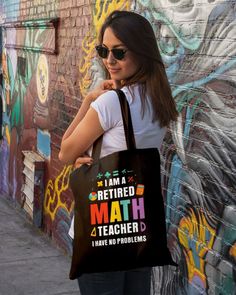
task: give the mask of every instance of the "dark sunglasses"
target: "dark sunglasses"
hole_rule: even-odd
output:
[[[127,51],[128,50],[116,48],[109,50],[107,47],[100,45],[99,45],[95,47],[97,52],[100,57],[106,59],[108,56],[110,51],[112,52],[114,58],[118,60],[122,60],[124,58],[125,54]]]

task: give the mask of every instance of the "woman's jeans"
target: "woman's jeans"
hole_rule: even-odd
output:
[[[78,279],[81,295],[150,295],[151,275],[151,268],[142,268],[126,271],[108,272],[102,273],[84,274],[80,277]]]

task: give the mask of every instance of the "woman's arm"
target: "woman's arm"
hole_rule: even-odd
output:
[[[59,154],[59,158],[63,163],[68,164],[73,164],[77,158],[82,156],[100,135],[102,135],[104,131],[101,126],[99,120],[97,113],[94,109],[90,108],[89,109],[80,122],[77,121],[77,125],[70,134],[70,128],[68,128],[67,137],[63,138],[61,145],[61,148]],[[70,126],[72,130],[73,124],[79,117],[79,113]]]
[[[85,98],[77,114],[68,128],[62,138],[61,147],[59,154],[59,158],[63,163],[68,164],[73,164],[77,158],[83,156],[84,153],[104,131],[101,126],[96,111],[90,107],[91,102],[95,100],[103,93],[110,89],[118,87],[117,81],[109,80],[104,80],[100,86],[88,94]]]
[[[69,136],[70,136],[82,119],[83,119],[87,112],[90,107],[90,104],[97,98],[94,98],[92,93],[89,93],[84,99],[78,112],[73,120],[67,129],[62,138],[62,142]]]

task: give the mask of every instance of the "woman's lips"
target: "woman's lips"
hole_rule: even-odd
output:
[[[114,69],[110,68],[107,70],[111,73],[116,73],[120,71],[120,69]]]

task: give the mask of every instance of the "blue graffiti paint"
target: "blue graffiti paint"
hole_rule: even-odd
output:
[[[163,43],[163,41],[159,43],[160,45],[160,50],[162,57],[163,61],[166,65],[170,65],[174,63],[180,59],[181,58],[179,57],[184,58],[185,53],[185,49],[182,45],[176,48],[175,47],[176,54],[172,54],[172,55],[165,54],[165,50],[161,48],[165,45],[161,44]]]
[[[199,104],[200,103],[201,99],[197,99],[197,100],[191,107],[187,107],[185,123],[184,130],[184,137],[186,140],[186,142],[189,138],[190,130],[192,122],[192,119],[196,108]]]
[[[0,145],[0,164],[1,162],[0,169],[0,176],[1,174],[0,181],[0,193],[9,194],[8,178],[9,170],[8,165],[2,164],[4,163],[8,163],[9,159],[9,153],[10,155],[9,148],[6,138],[3,138]]]
[[[188,89],[194,89],[198,88],[211,81],[215,79],[225,72],[231,68],[236,65],[236,58],[234,58],[220,67],[215,70],[215,71],[211,73],[207,76],[198,80],[188,83],[180,85],[173,91],[173,96],[175,97],[180,93],[187,90]]]
[[[7,19],[16,20],[18,18],[20,11],[20,0],[2,0],[3,7],[5,7],[7,8],[4,12],[6,16]]]
[[[178,196],[180,196],[181,187],[179,182],[178,181],[179,177],[180,179],[179,174],[181,173],[182,167],[182,163],[178,155],[174,155],[173,159],[172,160],[172,164],[170,173],[170,177],[168,185],[167,195],[167,199],[166,218],[167,224],[170,224],[170,220],[172,220],[171,215],[172,207],[176,207],[178,203],[178,199],[177,201]]]
[[[153,14],[156,20],[161,21],[165,24],[167,25],[174,35],[178,40],[184,47],[193,51],[197,50],[200,47],[201,43],[201,39],[197,36],[190,36],[192,37],[185,36],[165,15],[159,12],[154,11]]]
[[[47,158],[50,158],[51,154],[51,150],[50,145],[51,141],[50,134],[46,131],[45,131],[38,129],[37,132],[37,149],[40,154]]]
[[[61,207],[57,210],[56,217],[53,223],[54,229],[54,238],[56,238],[59,242],[59,243],[71,256],[72,252],[72,240],[68,234],[71,222],[71,218],[68,212],[68,211]]]
[[[178,40],[184,47],[194,51],[198,49],[199,48],[201,44],[201,40],[199,36],[186,36],[182,33],[178,27],[173,24],[167,17],[167,16],[162,13],[163,12],[156,11],[154,6],[152,2],[151,1],[143,0],[139,0],[139,3],[145,7],[150,11],[152,11],[152,15],[154,19],[163,23],[167,25],[174,35]]]

